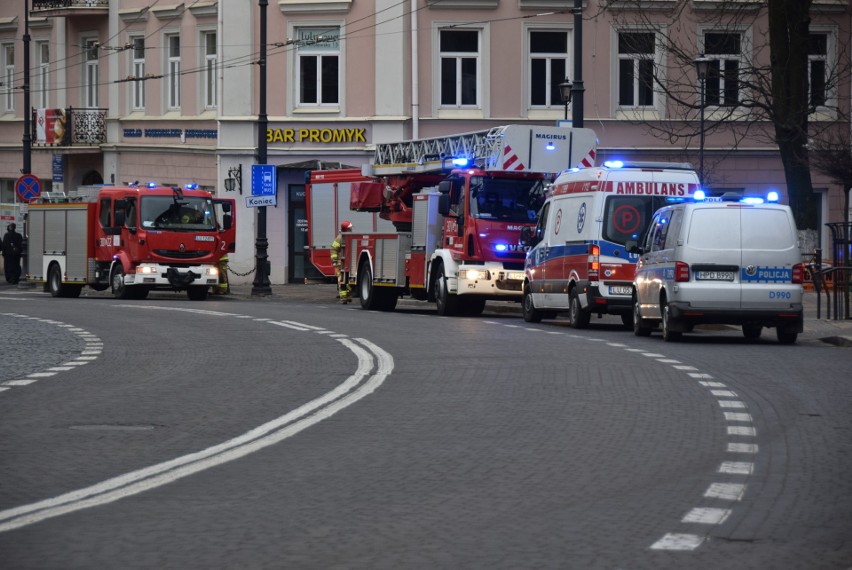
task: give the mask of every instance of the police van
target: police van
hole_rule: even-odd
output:
[[[626,163],[611,160],[601,166],[565,171],[555,180],[551,193],[540,211],[537,226],[522,231],[522,244],[529,247],[526,257],[523,301],[523,316],[528,323],[565,313],[574,329],[588,327],[592,315],[619,314],[625,326],[632,326],[632,284],[637,255],[627,253],[626,244],[644,234],[655,211],[666,204],[666,199],[690,197],[699,187],[698,175],[688,163]]]
[[[804,271],[794,218],[788,206],[777,204],[778,195],[775,191],[762,198],[729,194],[713,199],[704,199],[700,191],[695,199],[663,208],[656,212],[643,242],[628,245],[631,251],[641,254],[633,282],[633,325],[636,336],[647,336],[659,323],[665,341],[677,340],[697,324],[709,323],[739,325],[745,338],[757,339],[765,327],[775,327],[778,341],[783,344],[793,344],[803,329],[803,309],[802,304]]]

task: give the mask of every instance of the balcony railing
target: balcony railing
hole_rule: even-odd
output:
[[[32,109],[32,140],[35,147],[98,146],[106,141],[105,121],[107,109],[91,108],[68,108],[64,109]]]
[[[31,13],[43,16],[64,16],[101,14],[106,15],[109,10],[109,0],[31,0]]]

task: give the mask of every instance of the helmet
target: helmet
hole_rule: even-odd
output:
[[[340,228],[342,233],[343,232],[347,232],[352,230],[353,226],[353,224],[348,220],[344,220],[341,224]]]

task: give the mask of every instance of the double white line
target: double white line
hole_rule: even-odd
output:
[[[337,338],[336,340],[351,350],[359,360],[355,373],[333,390],[276,419],[233,439],[207,449],[113,478],[98,484],[35,503],[0,512],[0,532],[8,531],[78,510],[106,504],[158,487],[218,465],[231,461],[280,442],[331,416],[375,391],[393,370],[393,359],[391,355],[366,339]],[[307,330],[315,328],[304,324]]]

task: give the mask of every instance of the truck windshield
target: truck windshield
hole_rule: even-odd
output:
[[[512,222],[535,222],[537,218],[537,213],[543,204],[545,197],[545,181],[541,179],[497,178],[493,177],[473,176],[470,181],[471,195],[470,206],[471,214],[474,218],[489,219]]]
[[[611,196],[606,199],[603,224],[603,238],[611,242],[623,245],[629,240],[641,240],[647,229],[654,212],[658,209],[669,204],[664,197],[646,196]]]
[[[140,220],[143,228],[150,229],[161,229],[195,231],[214,231],[216,227],[214,208],[211,199],[197,197],[157,196],[143,196],[141,200]]]

